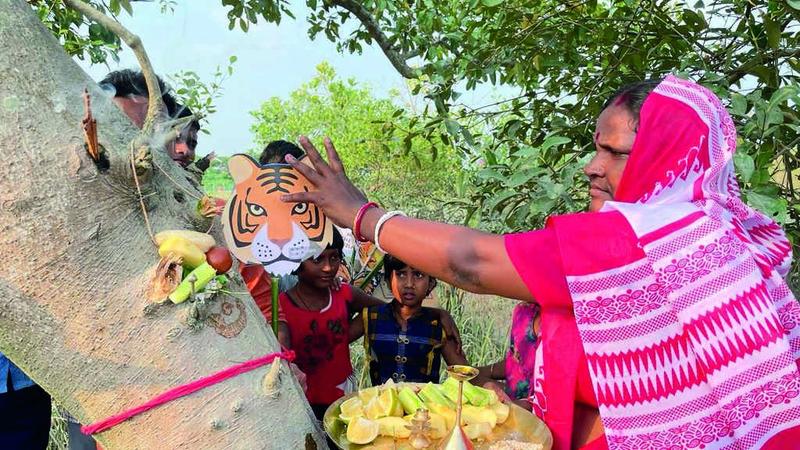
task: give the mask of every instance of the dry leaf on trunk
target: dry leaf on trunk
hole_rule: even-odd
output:
[[[161,303],[165,301],[171,293],[175,290],[182,280],[183,269],[182,264],[182,258],[172,253],[170,253],[161,258],[150,282],[146,294],[149,301],[156,303]]]

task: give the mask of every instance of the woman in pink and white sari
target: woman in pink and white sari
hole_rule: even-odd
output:
[[[791,262],[791,247],[779,225],[741,201],[732,163],[736,142],[734,124],[716,96],[697,84],[670,76],[659,83],[640,84],[615,95],[598,118],[595,136],[596,154],[585,170],[591,184],[591,212],[551,217],[544,230],[499,236],[455,226],[407,218],[371,205],[348,180],[331,141],[325,140],[329,163],[324,162],[309,141],[300,138],[316,170],[295,164],[320,191],[286,196],[285,201],[315,201],[337,225],[354,227],[355,235],[378,242],[383,249],[432,276],[474,292],[492,293],[541,305],[541,344],[537,348],[537,374],[532,382],[534,408],[554,434],[554,448],[666,449],[796,449],[800,439],[800,308],[784,280]]]

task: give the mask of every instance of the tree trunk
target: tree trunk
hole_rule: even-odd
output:
[[[0,251],[7,258],[0,269],[0,349],[83,423],[91,423],[137,405],[168,389],[278,350],[277,341],[239,281],[230,290],[240,292],[212,300],[207,308],[198,308],[194,303],[151,305],[144,294],[158,256],[148,234],[130,168],[131,142],[137,141],[138,132],[98,87],[65,53],[23,0],[0,0]],[[266,396],[263,382],[269,367],[258,368],[147,412],[96,436],[107,449],[200,448],[325,448],[325,444],[299,387],[283,362],[278,397]],[[155,148],[152,161],[164,170],[154,170],[142,185],[153,230],[196,228],[195,198],[201,195],[186,179],[185,173],[160,150]],[[85,152],[80,122],[83,115],[82,90],[87,87],[92,96],[93,113],[98,122],[99,140],[109,154],[110,170],[101,173]]]

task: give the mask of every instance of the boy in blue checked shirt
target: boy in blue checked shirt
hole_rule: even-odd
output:
[[[439,382],[441,357],[448,365],[457,364],[464,365],[468,364],[457,341],[446,334],[439,319],[438,310],[422,306],[422,302],[436,286],[436,279],[407,265],[389,254],[384,259],[385,280],[390,287],[394,298],[390,303],[364,308],[360,317],[351,323],[349,332],[351,342],[364,335],[365,352],[370,368],[370,375],[373,387],[391,379],[396,382]]]

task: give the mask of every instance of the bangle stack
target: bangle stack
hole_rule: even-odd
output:
[[[362,221],[365,214],[368,209],[374,207],[378,207],[377,203],[373,202],[368,202],[361,206],[356,215],[354,221],[353,228],[353,232],[355,239],[359,242],[367,242],[368,240],[361,234],[360,230]]]
[[[406,216],[406,214],[401,211],[392,211],[386,213],[380,217],[375,226],[374,233],[374,242],[378,250],[385,254],[386,252],[380,245],[379,241],[379,237],[381,229],[386,222],[390,219],[397,216]]]

